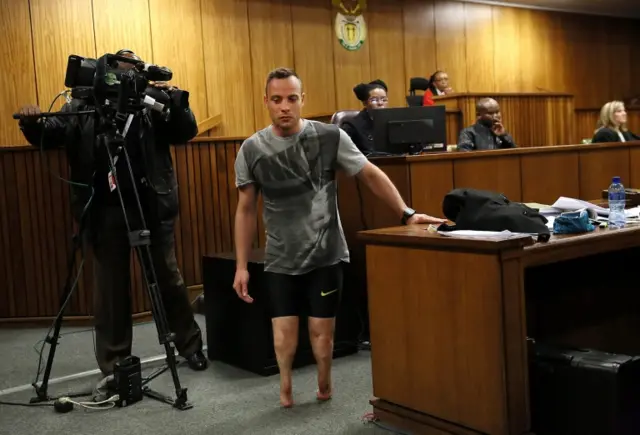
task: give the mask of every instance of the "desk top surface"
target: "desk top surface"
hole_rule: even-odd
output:
[[[446,236],[430,231],[427,224],[385,228],[359,232],[358,237],[369,245],[389,245],[413,247],[420,249],[451,250],[461,251],[495,253],[509,251],[507,257],[524,257],[528,264],[541,264],[576,257],[640,246],[640,225],[630,225],[625,228],[617,230],[598,228],[592,232],[572,235],[552,235],[548,242],[535,242],[531,236],[515,234],[503,238],[457,237]]]

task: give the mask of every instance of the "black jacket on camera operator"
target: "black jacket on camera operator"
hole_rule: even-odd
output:
[[[72,206],[75,219],[83,218],[85,229],[84,238],[91,246],[94,256],[94,306],[97,358],[99,367],[106,376],[111,375],[115,363],[131,354],[132,328],[129,290],[130,282],[130,246],[117,188],[122,195],[129,222],[133,229],[139,228],[141,224],[125,157],[121,152],[116,163],[117,185],[111,179],[107,150],[97,138],[101,130],[101,117],[97,114],[36,118],[39,108],[35,106],[26,106],[21,109],[20,125],[26,139],[34,146],[49,148],[66,147],[72,184]],[[147,226],[151,232],[151,253],[170,330],[176,334],[175,344],[180,354],[186,358],[192,370],[202,370],[208,365],[202,351],[201,332],[193,316],[186,289],[175,258],[174,225],[179,208],[177,186],[170,149],[171,144],[183,144],[197,135],[197,123],[186,99],[181,98],[181,93],[162,81],[153,85],[170,95],[169,104],[170,115],[167,120],[158,112],[149,109],[145,114],[134,118],[125,137],[125,146],[129,155]],[[93,106],[81,99],[74,99],[62,107],[63,112],[93,110]],[[131,50],[120,50],[116,55],[140,60]],[[119,61],[114,67],[122,70],[129,69],[134,65]]]

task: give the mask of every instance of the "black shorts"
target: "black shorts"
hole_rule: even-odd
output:
[[[267,291],[269,296],[271,317],[298,316],[305,315],[309,317],[326,318],[332,318],[336,316],[341,297],[343,282],[342,262],[333,265],[316,269],[301,275],[291,275],[269,272],[265,273]]]

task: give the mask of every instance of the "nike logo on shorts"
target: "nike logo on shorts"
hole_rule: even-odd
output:
[[[338,289],[333,289],[335,290],[332,290],[328,292],[321,291],[321,296],[324,296],[322,297],[329,295],[338,291]]]

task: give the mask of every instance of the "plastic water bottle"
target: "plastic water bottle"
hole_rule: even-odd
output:
[[[624,186],[621,184],[621,180],[619,176],[615,176],[608,190],[609,215],[608,220],[608,227],[613,229],[624,227],[626,222],[625,210],[625,202],[626,202]]]

